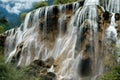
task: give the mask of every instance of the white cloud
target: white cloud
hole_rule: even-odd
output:
[[[13,7],[11,8],[9,4],[7,5],[6,6],[6,10],[10,13],[14,13],[19,14],[20,12],[18,9],[18,7]]]
[[[0,1],[4,4],[1,4],[1,7],[5,8],[9,13],[13,13],[17,14],[21,13],[22,10],[26,10],[32,8],[32,5],[34,2],[43,1],[45,0],[2,0]],[[10,4],[12,4],[10,3],[15,4],[11,6]]]

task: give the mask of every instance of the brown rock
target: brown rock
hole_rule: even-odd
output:
[[[53,57],[49,57],[45,62],[46,63],[46,67],[49,68],[53,65],[54,61],[54,58]]]

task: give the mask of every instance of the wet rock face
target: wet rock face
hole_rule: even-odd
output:
[[[105,11],[103,15],[104,20],[106,20],[110,22],[110,18],[111,14],[107,11]]]
[[[115,20],[120,20],[120,14],[118,13],[116,13],[115,16]]]
[[[53,64],[54,62],[54,58],[53,57],[49,57],[45,62],[46,63],[46,67],[50,68]]]
[[[12,58],[16,59],[16,57],[18,62],[21,58],[22,55],[22,59],[20,65],[26,65],[27,62],[29,66],[29,68],[27,71],[29,75],[34,76],[41,77],[45,80],[55,80],[56,76],[56,74],[52,72],[48,72],[48,69],[54,68],[54,71],[59,74],[57,76],[65,74],[69,74],[67,76],[71,75],[75,71],[71,71],[71,66],[75,65],[74,64],[73,60],[74,61],[79,54],[84,54],[81,56],[81,55],[79,56],[83,59],[77,60],[79,61],[74,63],[77,64],[77,68],[78,72],[76,70],[75,74],[76,72],[80,77],[84,77],[89,76],[96,74],[95,71],[97,72],[100,68],[96,67],[98,63],[102,64],[102,60],[101,62],[98,61],[101,60],[101,55],[104,59],[104,55],[106,51],[104,49],[109,46],[105,46],[105,41],[106,35],[105,37],[106,30],[109,26],[110,25],[111,13],[110,13],[106,11],[104,12],[100,6],[94,7],[87,6],[86,8],[79,6],[83,5],[83,2],[79,2],[78,1],[79,5],[77,4],[74,6],[71,4],[66,5],[62,6],[53,6],[47,9],[45,7],[43,13],[39,15],[44,15],[38,19],[37,18],[38,24],[31,21],[34,20],[35,15],[34,13],[38,12],[40,13],[42,11],[34,11],[31,15],[30,13],[30,18],[28,22],[28,26],[26,27],[22,26],[20,30],[24,31],[24,28],[28,29],[24,32],[24,36],[22,36],[23,40],[23,41],[18,44],[17,45],[17,50]],[[120,25],[120,15],[117,13],[115,16],[116,21],[118,24],[118,28]],[[17,31],[13,31],[13,35],[11,37],[15,35]],[[56,53],[57,54],[57,58],[54,59],[53,57],[55,56],[56,57]],[[32,26],[32,23],[35,23],[35,26]],[[10,31],[8,35],[12,34]],[[111,50],[109,49],[109,53],[111,53]],[[68,80],[70,79],[63,78],[63,79]],[[45,58],[49,56],[47,60]],[[77,19],[73,20],[75,19],[73,18],[79,18]],[[74,7],[76,10],[73,10]],[[78,9],[78,13],[77,14],[77,9]],[[87,10],[82,10],[82,9],[86,9]],[[120,31],[120,29],[117,30]],[[75,51],[74,49],[75,46]],[[35,55],[38,54],[40,55]],[[92,71],[95,70],[94,72]]]
[[[78,70],[79,68],[78,73],[81,77],[90,76],[92,73],[91,64],[92,66],[91,61],[91,60],[88,56],[88,58],[82,59],[81,60],[79,63]]]
[[[4,46],[6,38],[6,35],[0,34],[0,50],[2,51],[0,51],[3,55],[4,53]]]
[[[56,75],[52,72],[48,72],[46,75],[42,76],[42,80],[56,80],[55,77],[56,79]]]
[[[6,36],[1,34],[0,37],[0,46],[4,46],[5,41],[6,37]]]
[[[118,34],[117,35],[119,39],[120,37],[120,14],[118,13],[115,14],[116,27],[115,27]]]
[[[47,70],[49,69],[47,65],[48,64],[50,64],[52,60],[52,58],[47,59],[50,61],[34,60],[36,61],[34,61],[28,66],[26,72],[25,70],[26,74],[27,74],[32,77],[36,77],[41,79],[44,80],[56,80],[56,74],[52,72],[48,72]]]

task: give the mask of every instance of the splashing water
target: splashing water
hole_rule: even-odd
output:
[[[102,0],[101,3],[102,7],[103,5],[105,9],[110,12],[116,13],[120,13],[120,0]]]
[[[15,58],[15,62],[17,63],[17,66],[21,66],[28,65],[33,61],[38,59],[42,59],[43,61],[52,56],[55,60],[54,65],[52,65],[50,69],[48,69],[48,72],[54,72],[57,76],[57,80],[96,80],[98,76],[102,73],[104,69],[102,63],[103,65],[103,62],[101,56],[103,54],[102,51],[103,44],[101,42],[100,44],[99,35],[99,31],[98,26],[99,28],[98,19],[98,5],[101,3],[100,0],[85,0],[84,4],[79,2],[74,2],[76,3],[71,4],[56,6],[43,7],[33,11],[33,12],[28,13],[23,24],[18,28],[16,29],[12,29],[6,32],[7,36],[5,46],[5,52],[4,52],[8,58],[6,62],[14,61],[13,58]],[[115,29],[116,24],[115,21],[115,13],[112,13],[111,22],[108,28],[103,33],[106,33],[107,35],[106,37],[111,39],[113,38],[117,40],[117,33]],[[115,2],[113,0],[109,0],[109,3],[105,2],[104,3],[105,8],[109,11],[112,12],[119,12],[119,8],[118,7],[119,3],[115,3],[118,2],[120,1],[118,0]],[[112,33],[114,33],[113,37],[111,38],[111,32]],[[115,7],[112,7],[116,4],[117,4]],[[55,64],[58,67],[54,67]],[[108,6],[110,7],[112,8],[108,8]]]
[[[117,26],[115,22],[115,13],[112,13],[111,21],[110,25],[107,30],[107,38],[109,38],[113,40],[114,41],[118,40],[117,39],[117,32],[115,28]]]

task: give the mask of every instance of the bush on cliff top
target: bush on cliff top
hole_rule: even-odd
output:
[[[54,4],[64,4],[73,2],[77,1],[81,1],[79,0],[54,0]]]
[[[21,12],[21,19],[23,22],[26,16],[27,12],[23,12],[22,14]]]
[[[38,2],[34,4],[34,9],[40,8],[41,7],[49,5],[46,3],[48,2],[42,1]]]
[[[4,27],[3,31],[9,30],[10,28],[9,22],[7,20],[5,16],[4,16],[0,18],[0,25],[3,29]]]
[[[4,32],[4,29],[1,25],[0,28],[0,33]]]

